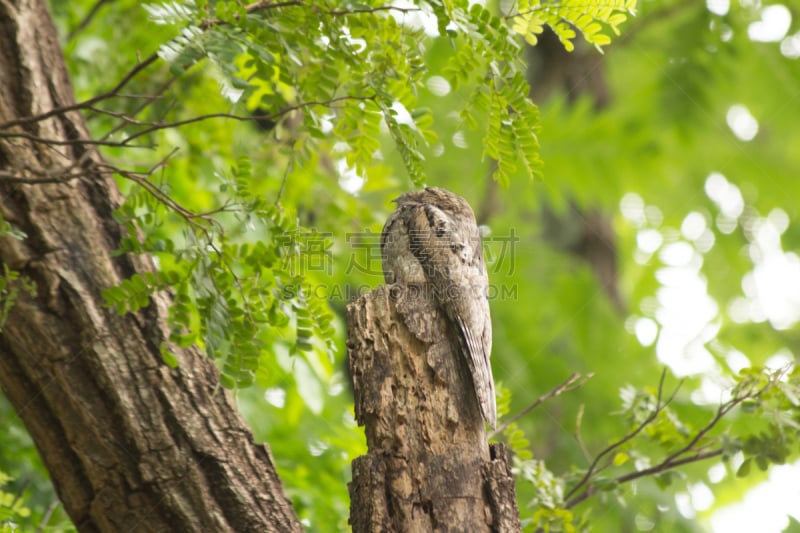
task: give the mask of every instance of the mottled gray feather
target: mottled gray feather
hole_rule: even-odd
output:
[[[439,304],[458,329],[466,362],[469,369],[482,413],[486,421],[494,428],[496,424],[495,393],[490,361],[492,339],[490,311],[488,301],[488,278],[483,258],[479,231],[471,208],[464,199],[444,189],[427,188],[422,191],[407,193],[396,200],[398,205],[385,224],[381,238],[384,277],[388,283],[399,283],[407,285],[427,283],[433,286]]]

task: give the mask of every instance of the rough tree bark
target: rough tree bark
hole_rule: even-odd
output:
[[[462,363],[457,341],[445,318],[430,298],[430,292],[396,285],[383,285],[348,305],[348,352],[350,369],[354,384],[356,418],[365,428],[369,453],[353,461],[353,480],[350,486],[351,502],[351,523],[354,532],[420,532],[424,531],[481,532],[512,532],[521,530],[506,448],[501,444],[488,445],[482,419],[466,365]]]
[[[104,307],[100,292],[134,273],[153,270],[149,257],[111,256],[120,241],[121,229],[111,216],[120,199],[114,180],[99,170],[100,156],[83,141],[89,138],[83,118],[76,112],[61,112],[38,122],[8,123],[74,104],[73,94],[55,31],[43,0],[0,0],[0,216],[28,236],[22,240],[0,235],[0,262],[36,283],[36,296],[22,291],[0,333],[0,386],[28,429],[48,469],[64,507],[81,532],[158,531],[297,531],[301,529],[281,486],[267,447],[253,444],[251,433],[238,415],[228,394],[219,388],[216,366],[194,349],[179,351],[180,367],[172,370],[162,363],[158,347],[168,334],[164,319],[169,297],[154,295],[148,308],[123,317]]]

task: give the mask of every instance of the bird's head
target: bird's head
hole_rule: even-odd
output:
[[[468,203],[465,199],[458,195],[445,189],[437,187],[428,187],[419,191],[412,191],[404,194],[393,200],[399,207],[405,204],[430,204],[445,212],[454,214],[474,217],[473,211]]]

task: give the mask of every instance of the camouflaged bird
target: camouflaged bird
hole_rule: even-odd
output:
[[[482,253],[480,234],[472,209],[462,197],[441,188],[427,188],[421,191],[409,192],[395,199],[397,207],[387,220],[381,235],[382,266],[386,282],[409,286],[431,284],[438,303],[448,318],[457,326],[462,350],[470,372],[482,415],[492,428],[496,427],[495,391],[490,362],[492,335],[490,312],[488,300],[488,277]]]

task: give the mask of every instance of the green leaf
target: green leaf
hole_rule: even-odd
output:
[[[175,354],[170,351],[163,342],[160,348],[162,357],[164,361],[169,367],[174,368],[178,367],[179,362]]]
[[[751,458],[746,458],[742,463],[737,470],[736,475],[738,477],[745,477],[749,475],[752,461]]]

